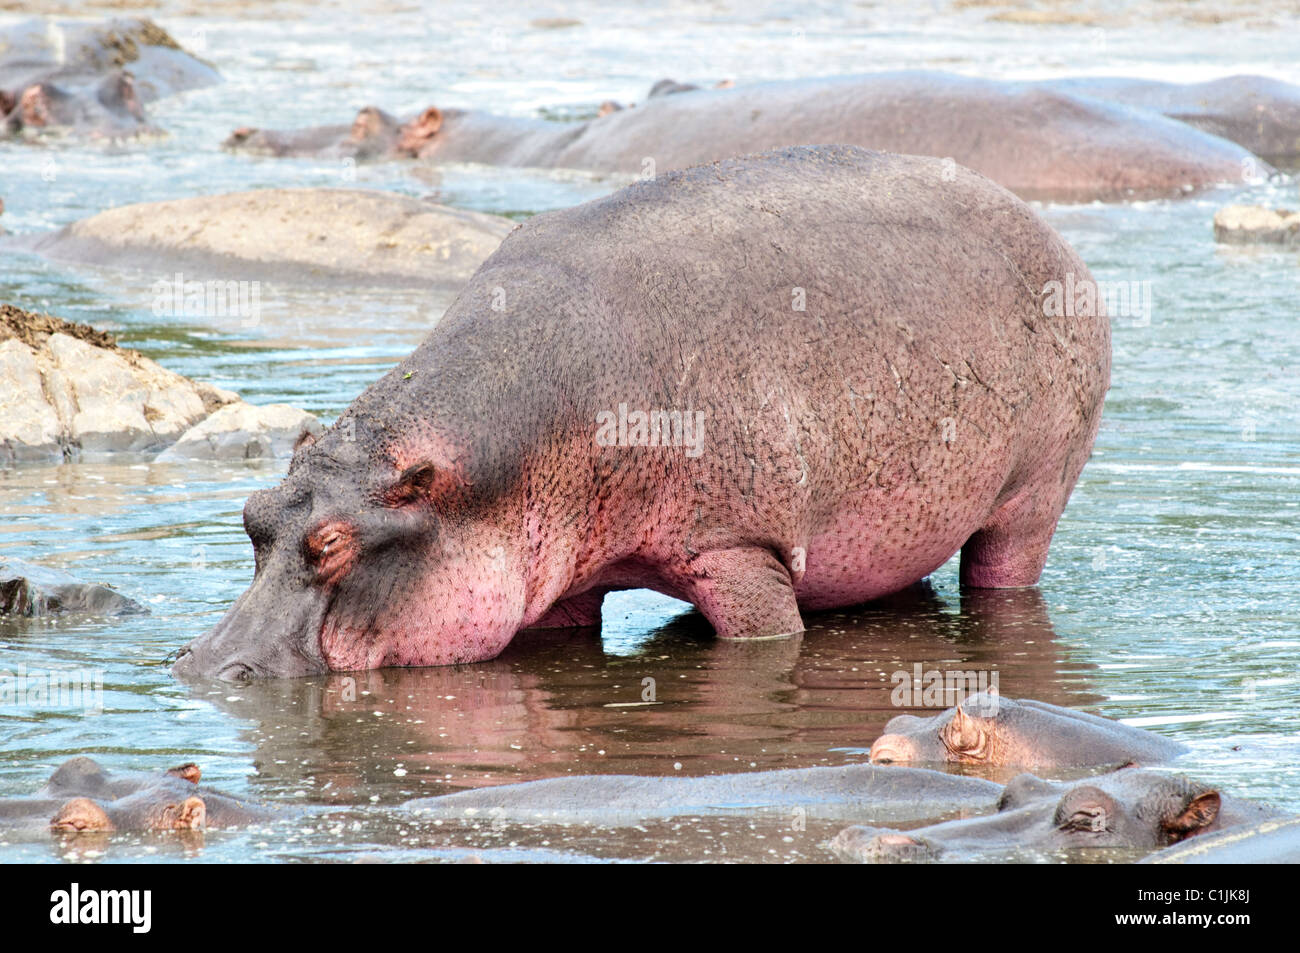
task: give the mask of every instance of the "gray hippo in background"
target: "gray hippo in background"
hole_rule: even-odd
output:
[[[168,33],[148,19],[118,19],[97,23],[33,19],[0,30],[0,115],[6,135],[62,131],[98,138],[117,139],[158,132],[146,119],[144,105],[157,99],[221,82],[216,69],[183,50]]]
[[[157,773],[110,773],[92,759],[80,755],[62,764],[32,798],[0,799],[0,830],[49,830],[60,833],[89,832],[195,830],[244,826],[274,819],[279,812],[248,803],[199,786],[202,771],[192,762]]]
[[[328,432],[296,453],[283,484],[250,497],[243,518],[256,555],[253,583],[215,628],[180,650],[173,673],[238,680],[403,665],[437,665],[493,659],[524,628],[599,625],[602,597],[614,589],[651,588],[694,604],[723,639],[778,637],[804,631],[802,612],[853,605],[903,590],[962,552],[961,581],[980,588],[1023,587],[1038,580],[1055,526],[1092,448],[1109,379],[1111,330],[1102,309],[1066,318],[1044,302],[1051,282],[1092,280],[1080,257],[1025,204],[985,178],[940,160],[824,145],[780,150],[658,176],[594,202],[535,217],[507,236],[418,349],[353,403]]]
[[[119,139],[159,132],[148,121],[136,94],[133,76],[119,71],[110,75],[93,88],[86,89],[66,88],[47,81],[33,84],[22,90],[13,106],[4,116],[2,130],[7,136],[73,130],[90,138]],[[0,108],[4,108],[5,100],[0,97]]]
[[[108,615],[147,613],[147,607],[104,585],[86,582],[67,572],[0,555],[0,620],[6,616],[38,617],[67,612]]]
[[[1040,768],[1116,766],[1133,762],[1147,765],[1171,760],[1187,750],[1183,745],[1153,733],[1104,718],[1033,700],[1018,701],[983,691],[955,707],[929,718],[903,714],[886,723],[885,733],[871,745],[871,762],[879,764],[916,764],[941,763]]]
[[[1292,168],[1300,164],[1300,86],[1267,77],[1251,75],[1236,75],[1204,82],[1184,84],[1119,77],[1083,77],[1045,81],[1039,86],[1072,95],[1084,96],[1154,111],[1240,145],[1270,163]]]
[[[1207,833],[1280,816],[1273,808],[1223,796],[1216,788],[1179,777],[1130,767],[1075,783],[1052,783],[1024,773],[1008,783],[998,802],[996,814],[950,821],[906,832],[865,826],[848,827],[830,842],[830,849],[845,859],[867,862],[917,862],[944,859],[970,860],[972,853],[1021,851],[1050,852],[1088,848],[1158,849]]]
[[[1246,170],[1269,171],[1267,165],[1236,144],[1156,114],[1024,84],[991,81],[935,72],[910,71],[754,84],[733,89],[690,90],[654,96],[634,109],[613,110],[581,124],[502,116],[471,110],[431,107],[405,122],[376,110],[364,111],[350,127],[336,126],[293,132],[239,129],[226,141],[229,148],[275,155],[413,156],[433,162],[470,162],[519,167],[565,168],[642,177],[774,147],[818,143],[839,143],[908,154],[946,158],[981,173],[1024,198],[1080,202],[1179,195],[1199,188],[1242,180]]]

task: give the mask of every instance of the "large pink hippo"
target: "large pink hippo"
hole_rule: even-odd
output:
[[[1028,84],[991,81],[934,72],[909,71],[753,84],[733,89],[698,89],[651,97],[633,109],[617,110],[583,123],[564,123],[432,106],[403,123],[375,109],[364,110],[352,126],[329,126],[295,132],[239,129],[226,142],[230,148],[281,155],[338,154],[378,157],[414,156],[435,162],[466,162],[644,175],[782,146],[834,142],[902,153],[949,158],[991,178],[1023,198],[1070,201],[1112,200],[1173,195],[1224,182],[1241,182],[1246,169],[1269,171],[1267,166],[1238,145],[1160,115]]]
[[[646,586],[693,603],[724,639],[775,638],[804,630],[801,612],[862,603],[912,585],[962,550],[961,580],[970,587],[1024,587],[1039,579],[1053,531],[1092,446],[1109,380],[1110,332],[1105,314],[1050,306],[1049,284],[1092,281],[1080,257],[1027,206],[987,179],[941,160],[822,145],[775,151],[659,176],[584,205],[538,216],[506,236],[419,349],[361,395],[317,442],[298,451],[281,486],[253,494],[243,512],[257,564],[252,584],[215,628],[181,650],[174,672],[234,679],[485,660],[496,656],[523,628],[597,624],[605,592]]]

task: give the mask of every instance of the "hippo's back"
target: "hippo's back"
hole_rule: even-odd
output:
[[[850,566],[855,575],[846,589],[814,579],[799,594],[811,606],[892,592],[943,563],[1011,495],[1032,487],[1052,526],[1090,450],[1109,377],[1109,325],[1103,308],[1067,316],[1043,305],[1046,286],[1092,281],[1085,265],[1065,242],[1009,191],[950,162],[837,145],[776,150],[657,177],[595,202],[538,217],[512,233],[482,267],[420,351],[394,373],[436,365],[434,399],[479,447],[466,457],[490,461],[492,473],[518,448],[566,448],[540,469],[572,472],[575,460],[593,455],[600,489],[633,507],[664,507],[659,518],[718,524],[720,533],[814,541],[827,565]],[[630,431],[621,425],[602,440],[594,421],[620,421],[636,411],[699,415],[704,434],[694,453],[652,452],[617,456]]]

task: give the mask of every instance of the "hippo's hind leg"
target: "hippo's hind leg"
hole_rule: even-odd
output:
[[[593,589],[568,598],[559,600],[539,619],[527,628],[534,629],[566,628],[575,627],[600,627],[602,623],[601,608],[608,589]]]
[[[968,539],[961,549],[960,578],[962,585],[977,588],[1020,588],[1036,585],[1046,562],[1049,547],[1060,512],[1054,500],[1046,499],[1031,487],[1022,490],[995,511],[985,525]]]
[[[771,638],[802,633],[804,629],[789,571],[770,550],[758,547],[743,547],[702,553],[693,560],[687,588],[690,600],[709,621],[719,637],[733,639]]]

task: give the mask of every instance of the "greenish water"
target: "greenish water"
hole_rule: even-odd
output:
[[[1236,200],[1295,206],[1296,183],[1286,180],[1181,201],[1042,209],[1102,280],[1150,282],[1151,317],[1115,319],[1113,384],[1095,454],[1060,525],[1042,584],[1035,593],[963,599],[952,564],[934,575],[930,591],[884,606],[814,617],[802,639],[742,646],[719,644],[680,603],[643,591],[610,598],[602,638],[530,635],[485,665],[366,674],[351,702],[336,678],[193,691],[171,680],[163,659],[218,618],[251,578],[252,554],[239,522],[244,498],[281,477],[279,464],[160,464],[132,459],[0,470],[0,551],[110,583],[151,607],[144,618],[0,622],[0,670],[75,668],[103,673],[103,710],[0,708],[0,796],[32,791],[64,757],[87,752],[112,768],[154,768],[194,759],[215,788],[323,812],[246,832],[65,842],[0,836],[0,861],[73,859],[150,860],[456,859],[469,849],[499,849],[501,859],[606,858],[827,860],[820,844],[839,827],[812,819],[804,833],[752,816],[665,822],[620,832],[416,823],[394,810],[403,800],[468,787],[570,773],[695,774],[858,761],[892,715],[890,674],[921,662],[926,668],[997,670],[1003,694],[1078,705],[1171,735],[1192,747],[1179,768],[1232,792],[1300,811],[1300,554],[1300,254],[1216,248],[1209,224],[1215,209]],[[339,39],[339,13],[260,34],[229,20],[163,20],[183,40],[196,29],[229,82],[153,109],[173,137],[135,150],[0,144],[6,228],[33,232],[126,202],[264,186],[360,184],[515,216],[569,205],[617,188],[617,181],[465,167],[418,175],[409,167],[250,160],[215,151],[229,129],[247,123],[290,126],[346,117],[369,100],[406,112],[437,91],[455,100],[525,113],[545,105],[578,113],[605,98],[637,99],[664,72],[698,80],[861,71],[864,51],[875,66],[926,65],[1003,75],[1058,72],[1094,37],[1062,29],[1026,52],[1009,29],[974,21],[938,31],[860,11],[852,29],[836,29],[830,15],[800,13],[803,36],[792,37],[794,9],[774,6],[752,23],[731,12],[669,19],[629,8],[575,13],[587,27],[543,32],[521,23],[397,13],[347,27],[358,43]],[[286,401],[331,418],[426,334],[448,302],[411,292],[264,289],[259,326],[204,325],[152,315],[149,275],[88,272],[16,257],[0,262],[0,299],[107,327],[166,366],[235,390],[254,402]],[[1193,77],[1231,71],[1255,48],[1275,51],[1274,74],[1293,79],[1296,39],[1228,27],[1235,44],[1188,28],[1157,45],[1142,25],[1110,34],[1103,69]],[[642,705],[645,678],[655,679],[657,705]]]

